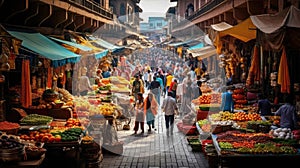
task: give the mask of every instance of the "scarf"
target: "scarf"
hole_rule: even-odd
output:
[[[158,108],[158,104],[154,97],[153,97],[151,101],[150,102],[151,106],[150,104],[150,109],[152,113],[154,116],[157,115]],[[147,104],[148,103],[144,103],[144,111],[145,115],[147,111]],[[147,95],[146,100],[145,102],[148,102],[149,97]]]

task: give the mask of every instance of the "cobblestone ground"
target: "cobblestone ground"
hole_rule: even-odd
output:
[[[208,163],[205,157],[202,152],[193,152],[191,148],[188,143],[184,134],[178,131],[176,124],[174,127],[174,134],[169,136],[166,135],[165,123],[163,114],[160,112],[156,117],[155,124],[157,130],[147,133],[148,127],[145,123],[145,133],[141,134],[133,135],[133,129],[134,123],[132,122],[131,126],[131,130],[121,130],[117,131],[119,140],[124,142],[124,149],[122,155],[117,155],[106,153],[102,154],[104,158],[101,163],[101,167],[105,168],[118,167],[132,167],[159,168],[170,167],[193,168],[191,167],[200,168],[209,168]],[[175,119],[175,124],[179,121],[179,119]]]

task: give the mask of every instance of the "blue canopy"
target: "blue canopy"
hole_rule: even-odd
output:
[[[64,44],[66,44],[73,47],[77,48],[83,51],[89,51],[93,50],[93,49],[83,45],[68,41],[59,39],[52,37],[48,37],[56,41],[60,42]]]
[[[107,49],[103,51],[95,54],[95,58],[98,59],[99,59],[107,55],[108,54],[108,50]]]
[[[91,36],[88,37],[93,41],[90,42],[94,42],[102,47],[106,48],[107,49],[112,51],[113,52],[118,52],[122,50],[123,49],[125,48],[122,46],[118,46],[110,43],[102,39],[93,37]]]
[[[80,55],[78,55],[70,51],[58,44],[51,40],[45,36],[39,33],[20,32],[18,31],[7,31],[9,34],[16,38],[20,40],[22,40],[22,46],[27,48],[33,51],[42,56],[46,57],[46,58],[51,60],[53,68],[54,67],[56,67],[64,65],[67,63],[75,63],[79,61],[80,59]]]
[[[190,50],[199,49],[204,47],[204,44],[203,43],[199,43],[195,45],[188,48],[188,50]]]

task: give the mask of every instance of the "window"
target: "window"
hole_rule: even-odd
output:
[[[122,15],[126,15],[126,9],[124,3],[121,3],[120,8],[120,13],[121,17]]]
[[[162,27],[162,23],[157,23],[157,27]]]

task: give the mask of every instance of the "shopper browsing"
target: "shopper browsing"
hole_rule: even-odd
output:
[[[144,122],[145,118],[144,109],[144,100],[143,95],[140,91],[138,94],[137,92],[137,101],[135,107],[136,114],[134,130],[135,131],[134,134],[137,134],[137,132],[139,129],[139,124],[142,131],[141,133],[143,134],[144,132]]]
[[[285,98],[285,104],[280,107],[275,113],[276,116],[280,116],[280,127],[283,128],[290,128],[291,130],[298,129],[297,118],[296,109],[294,105],[292,103],[292,99],[290,95]]]
[[[147,97],[145,98],[144,105],[144,111],[146,114],[146,119],[148,127],[149,127],[148,132],[151,132],[151,128],[154,129],[155,129],[155,117],[157,114],[158,108],[159,106],[156,100],[154,95],[152,94],[154,93],[149,92]]]

